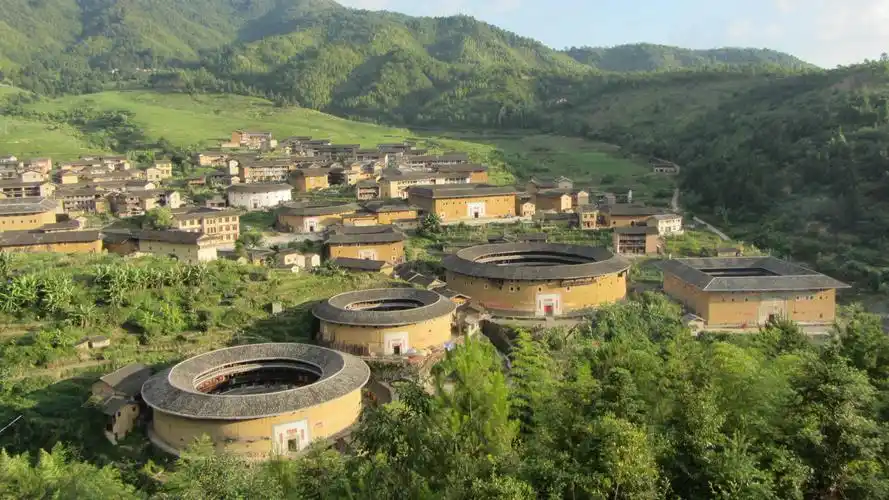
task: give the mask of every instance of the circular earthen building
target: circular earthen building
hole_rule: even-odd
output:
[[[463,249],[442,259],[448,288],[465,295],[482,305],[494,316],[509,318],[534,318],[579,316],[605,304],[625,299],[627,287],[626,277],[630,263],[606,249],[579,245],[521,242],[475,246]]]
[[[348,292],[340,294],[318,304],[313,311],[314,316],[320,320],[320,337],[325,344],[342,350],[368,355],[402,355],[414,351],[420,351],[444,345],[451,340],[453,318],[456,306],[452,301],[433,291],[410,288],[387,288]]]
[[[148,436],[157,447],[177,455],[201,435],[207,435],[219,449],[256,459],[299,452],[312,441],[340,436],[357,421],[362,405],[362,389],[369,379],[370,371],[366,364],[354,356],[314,345],[294,343],[273,343],[238,346],[198,355],[150,378],[141,389],[143,398],[153,414]]]

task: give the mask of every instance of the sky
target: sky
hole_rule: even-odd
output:
[[[541,0],[336,0],[345,6],[373,10],[388,10],[412,15],[435,16],[467,14],[523,36],[534,38],[556,49],[574,46],[611,46],[629,43],[646,42],[700,49],[731,46],[769,48],[789,53],[811,63],[827,68],[879,58],[882,52],[889,52],[889,0]]]

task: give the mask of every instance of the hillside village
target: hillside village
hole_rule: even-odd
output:
[[[677,207],[649,206],[629,193],[614,193],[576,184],[566,177],[532,178],[520,186],[489,184],[488,168],[460,152],[433,153],[409,143],[381,144],[371,149],[302,136],[276,140],[270,132],[235,131],[218,149],[195,154],[189,161],[204,174],[185,177],[168,157],[141,164],[126,156],[93,156],[55,164],[49,158],[21,159],[6,155],[0,164],[0,252],[116,254],[130,258],[152,255],[192,266],[223,259],[290,273],[344,272],[375,275],[399,282],[396,286],[349,292],[323,300],[311,310],[317,324],[314,342],[367,360],[403,363],[429,370],[450,348],[483,331],[499,348],[509,344],[507,327],[517,325],[545,327],[577,325],[600,307],[622,301],[639,286],[630,276],[641,262],[660,276],[654,286],[684,307],[683,323],[692,331],[752,332],[780,317],[791,318],[811,334],[824,334],[836,320],[836,292],[848,285],[800,266],[768,256],[744,254],[744,248],[713,246],[692,254],[672,254],[670,242],[683,236],[687,225]],[[297,350],[293,355],[312,363],[327,356],[305,344],[255,345],[236,352],[212,351],[176,366],[219,364],[217,376],[201,378],[200,390],[209,394],[252,394],[258,405],[277,405],[282,415],[305,410],[305,422],[328,423],[313,433],[279,417],[254,414],[249,406],[207,414],[198,400],[183,406],[182,389],[141,363],[127,365],[95,382],[92,391],[106,417],[105,436],[114,444],[143,426],[155,447],[175,455],[205,431],[220,448],[252,458],[300,453],[314,440],[345,440],[358,416],[357,409],[341,410],[341,399],[362,400],[365,384],[376,402],[394,399],[394,388],[369,376],[364,362],[355,362],[352,375],[327,373],[286,375],[297,368],[278,365],[233,371],[226,363],[247,363],[264,350]],[[318,379],[343,377],[344,391],[323,394],[307,403],[279,400],[276,389],[301,387]],[[112,341],[106,336],[86,336],[75,347],[84,352],[102,352]],[[232,433],[207,421],[248,420],[251,431]],[[259,444],[244,437],[272,425],[280,440]],[[652,158],[650,168],[655,175],[674,176],[680,167]],[[253,220],[257,213],[271,223],[266,227],[245,229],[244,219]],[[487,229],[503,228],[481,240],[470,235],[474,228]]]

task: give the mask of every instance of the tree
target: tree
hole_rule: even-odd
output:
[[[250,230],[243,232],[239,237],[236,243],[240,243],[245,249],[255,249],[261,247],[264,242],[264,238],[261,232],[251,228]]]
[[[437,213],[428,213],[421,219],[419,231],[422,236],[430,236],[440,234],[442,231],[442,219]]]
[[[173,227],[174,221],[172,211],[166,207],[158,207],[148,211],[145,215],[142,224],[143,229],[159,230],[165,230]]]

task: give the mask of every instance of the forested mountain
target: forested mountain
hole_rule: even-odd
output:
[[[686,69],[696,69],[709,67],[751,65],[775,65],[783,67],[805,69],[813,66],[791,55],[768,49],[738,48],[723,48],[703,50],[695,50],[663,45],[641,43],[621,45],[612,47],[572,47],[564,52],[579,62],[603,71],[624,72],[672,71]]]

